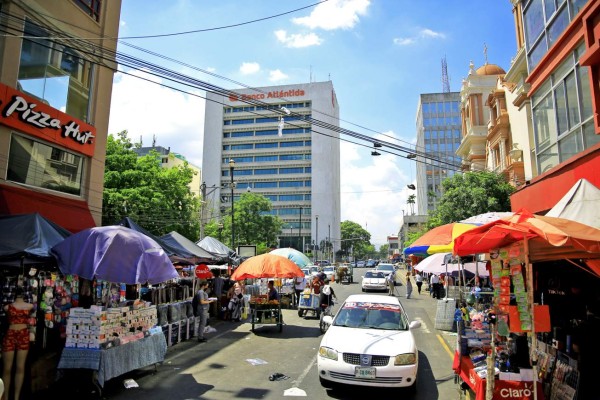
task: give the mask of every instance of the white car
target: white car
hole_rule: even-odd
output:
[[[387,275],[383,272],[378,272],[374,270],[370,270],[365,273],[362,277],[361,287],[363,292],[371,290],[376,291],[384,291],[388,289],[387,282]]]
[[[331,282],[334,278],[335,272],[335,267],[333,266],[324,266],[322,270],[326,274],[327,280],[328,278]]]
[[[396,271],[396,267],[392,264],[386,263],[381,263],[377,265],[375,269],[376,271],[380,271],[387,275],[388,275],[392,272]]]
[[[364,294],[356,294],[348,297],[340,307],[334,317],[326,316],[322,318],[329,326],[321,341],[318,353],[317,364],[320,382],[323,387],[331,387],[337,384],[398,388],[406,387],[412,390],[416,389],[418,365],[418,350],[411,330],[421,327],[420,321],[410,322],[398,299],[394,297]]]

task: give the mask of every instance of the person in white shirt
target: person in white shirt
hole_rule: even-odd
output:
[[[430,287],[431,293],[433,298],[438,298],[439,300],[440,295],[439,280],[439,276],[434,274],[432,274],[430,280]]]
[[[294,300],[294,307],[298,307],[300,299],[300,297],[302,293],[306,287],[306,277],[304,276],[302,277],[295,277],[294,280],[294,289],[295,293]]]
[[[415,280],[417,288],[418,293],[421,294],[421,290],[423,283],[423,277],[419,271],[416,271]]]

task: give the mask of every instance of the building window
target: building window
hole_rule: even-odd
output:
[[[89,115],[89,105],[93,68],[92,63],[81,57],[77,52],[53,39],[47,39],[51,35],[42,28],[26,20],[24,30],[25,37],[22,43],[17,86],[18,90],[30,95],[55,108],[85,122],[91,123]],[[38,37],[41,39],[34,39],[30,37]]]
[[[100,16],[101,0],[74,0],[75,4],[76,4],[96,21],[99,21]]]
[[[564,161],[574,155],[588,148],[597,142],[588,138],[585,124],[591,120],[592,116],[590,111],[591,101],[587,72],[587,68],[579,68],[577,62],[583,50],[583,45],[580,45],[554,70],[550,76],[540,87],[533,97],[533,118],[538,170],[542,173]]]
[[[11,139],[7,176],[7,180],[24,184],[76,195],[81,195],[81,190],[83,170],[83,157],[18,135],[13,135]]]
[[[268,169],[255,169],[254,172],[255,175],[266,175],[277,174],[277,169],[275,168],[272,168]]]
[[[260,149],[273,148],[277,148],[279,144],[276,142],[269,142],[267,143],[256,143],[255,145],[255,149]]]
[[[525,31],[525,38],[529,72],[533,70],[549,49],[562,34],[586,2],[582,0],[571,0],[568,2],[564,0],[523,0],[523,16]]]
[[[279,173],[282,174],[291,174],[304,173],[304,169],[301,167],[298,167],[294,168],[280,168]]]

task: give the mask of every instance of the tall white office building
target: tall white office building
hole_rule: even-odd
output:
[[[332,81],[292,85],[274,86],[230,91],[226,94],[208,93],[206,103],[202,174],[207,193],[215,193],[206,199],[211,212],[218,214],[230,209],[230,160],[234,161],[233,177],[235,182],[234,201],[238,199],[240,194],[249,190],[263,195],[271,200],[273,207],[272,213],[285,221],[279,236],[279,247],[292,247],[304,251],[313,244],[320,244],[319,259],[331,258],[335,251],[340,248],[340,162],[339,109]],[[216,214],[207,213],[207,219]]]

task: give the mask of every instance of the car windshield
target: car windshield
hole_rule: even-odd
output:
[[[376,269],[378,270],[393,271],[395,269],[393,265],[380,265],[382,264],[378,265]]]
[[[369,271],[365,273],[365,278],[385,278],[384,274],[381,272],[375,272]]]
[[[313,274],[311,273],[315,273],[319,272],[319,268],[315,266],[316,267],[310,267],[310,273]]]
[[[346,327],[364,329],[399,330],[408,330],[408,322],[406,317],[398,305],[390,304],[366,302],[347,302],[338,312],[333,322],[333,326]]]
[[[334,268],[332,267],[324,267],[323,270],[325,272],[334,272]]]

